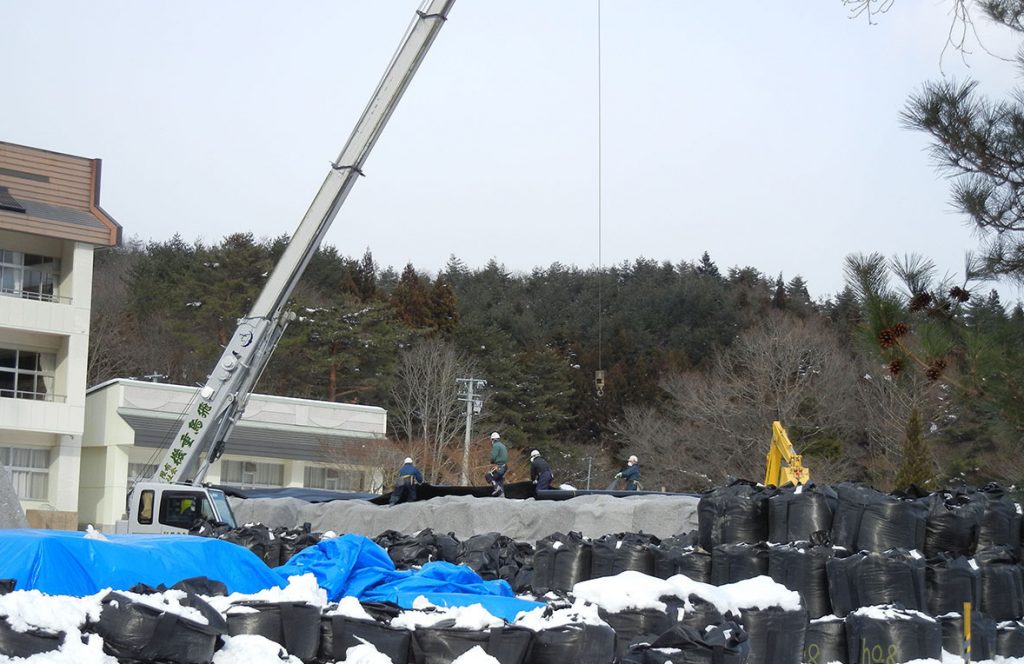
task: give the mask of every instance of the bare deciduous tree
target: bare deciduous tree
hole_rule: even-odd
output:
[[[447,452],[448,447],[460,442],[459,435],[464,429],[464,403],[460,401],[456,379],[472,375],[473,364],[450,344],[438,339],[427,339],[403,352],[399,363],[398,376],[392,395],[395,404],[390,421],[397,435],[405,441],[423,441],[430,461],[424,464],[429,470],[428,481],[433,483],[446,474],[447,465],[455,463]]]

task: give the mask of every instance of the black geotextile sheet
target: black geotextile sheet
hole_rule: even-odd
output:
[[[745,631],[737,624],[730,622],[725,622],[720,625],[714,626],[702,631],[680,624],[674,625],[648,644],[637,645],[629,649],[621,659],[621,664],[662,664],[671,662],[673,664],[745,664],[749,661],[750,645]]]
[[[879,617],[855,613],[847,616],[847,664],[874,664],[878,662],[905,662],[917,659],[942,659],[942,631],[938,621],[918,613],[890,611],[901,615],[890,617]]]

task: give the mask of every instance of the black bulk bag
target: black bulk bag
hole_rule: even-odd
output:
[[[746,635],[742,628],[730,621],[701,631],[681,624],[674,625],[651,643],[634,646],[621,660],[623,664],[746,664],[750,648]]]
[[[232,607],[242,607],[242,610],[229,608],[225,615],[229,635],[250,634],[260,635],[283,646],[288,653],[305,662],[310,662],[317,656],[320,636],[320,608],[303,602],[269,602],[246,601],[236,603]]]
[[[530,664],[607,664],[615,659],[616,634],[609,625],[579,624],[573,623],[534,632]]]
[[[795,487],[783,487],[768,499],[768,517],[769,531],[767,541],[774,543],[786,543],[809,540],[812,534],[819,531],[827,532],[831,529],[838,498],[835,490],[828,486],[819,486],[814,483]]]
[[[317,545],[322,539],[322,533],[311,532],[310,524],[306,522],[299,528],[292,529],[278,528],[273,531],[274,536],[278,539],[280,551],[279,556],[281,565],[287,563],[291,557],[308,547]]]
[[[979,530],[978,541],[978,551],[1000,546],[1008,546],[1015,560],[1020,558],[1021,544],[1021,530],[1022,516],[1017,510],[1017,505],[1004,491],[998,484],[990,483],[978,491],[986,498],[986,504]]]
[[[336,614],[322,616],[320,623],[320,642],[318,660],[323,661],[343,661],[349,648],[357,646],[364,642],[368,643],[396,663],[404,664],[410,659],[412,632],[405,629],[393,627],[374,620],[359,619]]]
[[[799,593],[811,619],[817,618],[832,613],[832,606],[828,591],[827,561],[835,557],[835,550],[826,540],[819,538],[820,544],[801,542],[770,547],[768,551],[768,574],[775,581]]]
[[[693,580],[704,583],[710,582],[711,576],[711,554],[703,549],[687,544],[683,544],[672,538],[668,538],[650,550],[654,561],[654,576],[659,578],[666,579],[677,574],[682,574]]]
[[[6,616],[0,616],[0,655],[11,658],[27,658],[33,655],[58,650],[65,641],[65,632],[49,632],[44,630],[34,629],[22,632],[14,630]]]
[[[698,503],[698,517],[699,545],[709,552],[718,544],[747,543],[764,542],[768,537],[768,499],[776,491],[745,481],[736,481],[731,485],[711,490],[702,495]]]
[[[976,611],[971,611],[971,661],[992,660],[996,654],[996,646],[997,640],[996,623],[992,618]],[[965,639],[964,630],[964,622],[962,614],[947,614],[938,617],[942,631],[943,649],[958,656],[962,653]]]
[[[833,616],[811,620],[807,626],[804,641],[804,650],[803,661],[808,664],[828,664],[834,662],[846,664],[848,655],[847,650],[846,631],[845,620]]]
[[[415,664],[449,664],[461,655],[477,646],[481,646],[487,654],[495,658],[502,664],[525,664],[531,661],[530,656],[533,637],[532,630],[517,626],[496,627],[480,631],[453,628],[454,620],[446,620],[431,627],[418,627],[413,633],[412,649]]]
[[[243,546],[259,557],[264,563],[271,567],[277,567],[280,563],[280,552],[281,542],[267,527],[261,524],[252,524],[229,530],[219,537],[221,539]]]
[[[104,639],[104,652],[123,660],[163,661],[187,664],[208,664],[212,661],[218,638],[228,632],[223,616],[196,595],[188,594],[183,604],[199,611],[206,620],[206,624],[138,602],[123,594],[111,591],[101,601],[102,608],[99,621],[94,625],[94,631]]]
[[[981,578],[980,569],[962,556],[953,557],[944,554],[926,561],[926,594],[927,610],[930,615],[936,616],[951,613],[962,613],[964,601],[971,602],[972,606],[977,606],[980,598]]]
[[[586,540],[577,532],[571,532],[567,535],[556,533],[537,542],[537,547],[533,557],[533,591],[538,594],[544,594],[551,590],[569,592],[576,583],[589,579],[592,562],[592,543]]]
[[[642,609],[629,609],[615,613],[611,613],[603,609],[599,609],[599,615],[616,633],[616,655],[622,658],[631,646],[637,643],[644,642],[649,643],[675,623],[675,616],[670,617],[666,612],[655,608],[646,608]]]
[[[906,611],[890,607],[884,608],[874,607],[852,613],[846,618],[847,634],[847,664],[874,664],[884,662],[905,662],[917,659],[942,659],[942,631],[938,622],[922,613],[914,611]]]
[[[769,562],[768,545],[764,542],[753,544],[740,543],[716,545],[712,551],[711,558],[711,578],[710,583],[714,585],[723,585],[768,574]]]
[[[1013,657],[1024,657],[1024,625],[1016,621],[1005,621],[1007,622],[997,623],[996,632],[996,654],[1002,657],[1008,658]]]
[[[761,609],[741,609],[741,622],[746,632],[750,648],[748,660],[748,664],[801,664],[802,660],[805,634],[808,622],[806,609],[790,610],[775,606]]]
[[[831,558],[826,564],[829,592],[834,614],[841,617],[862,607],[891,604],[898,604],[909,609],[921,611],[926,610],[925,587],[925,562],[923,558],[902,550],[895,549],[884,553],[860,552],[845,558]]]
[[[613,576],[624,571],[635,571],[654,576],[654,556],[651,549],[660,543],[659,539],[651,535],[627,533],[603,536],[593,542],[590,579]]]
[[[717,625],[725,621],[725,617],[715,605],[695,595],[691,594],[685,602],[683,616],[681,622],[685,625],[701,632],[710,626]],[[673,614],[669,613],[669,619],[673,618]],[[663,602],[667,598],[661,598]]]
[[[476,572],[482,579],[490,581],[498,579],[498,571],[501,565],[501,559],[500,549],[503,544],[502,539],[508,539],[496,532],[491,532],[473,536],[461,542],[459,548],[457,564],[468,566]]]
[[[982,562],[976,557],[980,570],[980,597],[977,608],[998,621],[1017,620],[1024,617],[1024,580],[1020,566],[1013,563],[996,561],[992,562]]]
[[[927,557],[932,557],[942,553],[971,557],[977,548],[980,529],[986,506],[986,499],[976,492],[964,490],[950,491],[934,492],[927,498],[928,506],[924,552]]]
[[[438,549],[428,536],[422,539],[405,535],[389,530],[374,538],[374,542],[386,550],[389,557],[395,565],[397,569],[402,570],[432,562],[438,559]]]
[[[862,550],[880,552],[893,548],[922,551],[924,547],[928,507],[925,499],[909,499],[886,494],[854,483],[843,483],[836,486],[838,502],[832,525],[831,539],[834,545],[854,552]]]
[[[16,579],[0,579],[0,595],[4,595],[14,591],[17,581]]]

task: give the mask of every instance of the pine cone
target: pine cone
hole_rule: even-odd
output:
[[[933,300],[932,296],[926,292],[922,292],[914,295],[912,298],[909,306],[912,311],[920,310],[926,308]]]
[[[905,322],[901,322],[892,327],[892,331],[894,335],[898,338],[906,335],[909,331],[909,326]]]
[[[879,346],[883,349],[887,349],[891,347],[895,344],[897,336],[892,328],[885,328],[878,333],[878,340]]]
[[[959,302],[967,302],[970,297],[970,293],[966,290],[958,286],[951,288],[949,296],[953,299]]]
[[[942,375],[946,366],[945,360],[941,358],[936,358],[931,364],[926,371],[925,374],[928,379],[932,381],[938,380]]]
[[[890,374],[894,376],[898,376],[902,371],[904,367],[902,360],[898,359],[894,359],[889,363],[888,368]]]

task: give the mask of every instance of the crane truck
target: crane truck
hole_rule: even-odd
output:
[[[192,400],[153,477],[136,483],[128,491],[126,517],[118,526],[119,531],[133,533],[186,533],[198,517],[235,527],[234,516],[223,491],[202,484],[210,465],[218,459],[230,434],[242,416],[249,397],[294,313],[286,309],[290,296],[354,184],[370,152],[447,17],[455,0],[424,0],[370,100],[283,253],[247,315],[241,320],[205,383]]]

